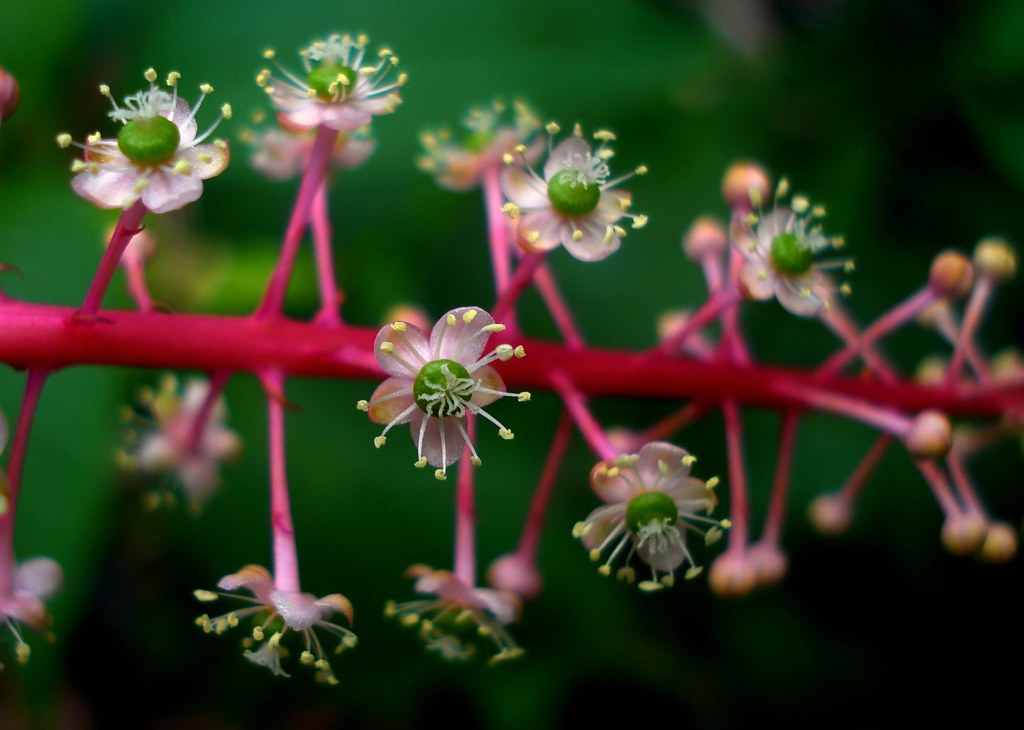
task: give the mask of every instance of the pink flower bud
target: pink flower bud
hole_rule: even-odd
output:
[[[962,556],[971,555],[980,549],[988,531],[986,523],[981,517],[974,515],[954,515],[947,518],[942,527],[941,535],[942,543],[951,554]]]
[[[1017,267],[1016,254],[1012,247],[1004,240],[1000,238],[987,238],[980,241],[976,246],[973,257],[975,267],[983,274],[990,276],[998,282],[1002,283],[1013,277]]]
[[[936,256],[931,266],[929,276],[929,285],[935,295],[954,300],[961,299],[969,293],[974,283],[974,270],[969,260],[963,255],[955,251],[945,251]]]
[[[944,456],[950,450],[952,439],[952,429],[949,419],[939,411],[933,410],[927,410],[918,414],[913,421],[904,441],[906,447],[913,457],[921,459],[936,458]]]
[[[1016,555],[1018,547],[1018,539],[1015,528],[1005,523],[998,522],[990,525],[981,546],[978,557],[985,562],[1001,564],[1007,562]]]
[[[712,591],[720,597],[733,598],[741,597],[752,592],[757,585],[758,576],[755,567],[750,559],[744,554],[734,554],[726,552],[713,562],[710,571],[708,581]]]
[[[20,92],[19,85],[15,77],[2,67],[0,67],[0,120],[10,117],[14,112],[18,106],[20,98]]]
[[[759,164],[749,161],[738,161],[728,168],[723,179],[722,188],[722,194],[725,201],[732,209],[748,210],[759,207],[769,198],[771,186],[770,178],[766,172]]]
[[[715,255],[720,256],[726,249],[728,244],[726,232],[721,223],[711,217],[699,217],[691,226],[683,239],[683,249],[686,256],[693,261],[700,262],[704,257]]]
[[[849,503],[842,498],[832,495],[823,495],[813,500],[808,509],[808,517],[813,527],[820,533],[826,535],[837,535],[846,531],[851,523],[852,515]]]
[[[499,558],[492,563],[487,574],[488,583],[496,589],[512,593],[524,601],[534,599],[540,592],[543,582],[539,572],[534,565],[517,554],[513,553]]]

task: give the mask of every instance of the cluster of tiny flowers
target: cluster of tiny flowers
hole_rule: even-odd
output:
[[[498,170],[518,149],[529,164],[536,160],[542,149],[538,133],[541,127],[540,120],[524,102],[516,100],[510,109],[504,102],[496,101],[489,107],[472,109],[462,123],[468,132],[459,140],[447,129],[425,132],[420,137],[424,152],[417,162],[421,170],[434,175],[440,187],[456,191],[470,190],[478,185],[485,170]]]
[[[210,382],[197,379],[190,380],[183,389],[174,375],[167,375],[161,381],[156,391],[144,390],[137,408],[125,410],[125,416],[134,428],[129,434],[130,447],[118,453],[118,459],[123,468],[150,476],[169,475],[180,486],[193,508],[198,509],[213,495],[220,483],[220,464],[237,456],[241,448],[239,436],[225,425],[226,411],[223,398],[219,395],[210,403]],[[151,506],[156,507],[162,500],[173,501],[172,492],[165,490],[150,492]]]
[[[740,280],[746,295],[757,300],[776,298],[785,309],[799,316],[814,316],[828,309],[838,287],[825,272],[829,269],[840,268],[852,270],[851,260],[821,261],[815,258],[822,250],[842,248],[843,238],[824,234],[820,221],[826,214],[823,206],[813,205],[804,196],[794,195],[786,206],[783,202],[790,192],[788,182],[783,178],[776,188],[774,206],[768,213],[751,213],[734,228],[734,242],[745,259],[740,271]],[[838,288],[844,294],[848,293],[848,287],[844,284]],[[760,200],[753,200],[754,206],[760,206]]]
[[[244,638],[245,657],[253,663],[268,669],[276,676],[289,677],[280,664],[290,654],[282,642],[290,632],[302,635],[300,663],[315,667],[317,680],[333,685],[338,683],[321,642],[315,631],[320,630],[339,640],[334,652],[340,653],[357,645],[357,638],[352,631],[329,620],[336,613],[343,615],[351,625],[353,617],[352,605],[343,594],[331,594],[319,598],[304,592],[276,590],[270,572],[258,565],[247,565],[236,573],[224,577],[216,586],[223,591],[248,590],[252,597],[201,590],[194,591],[196,599],[203,602],[213,602],[224,596],[251,604],[243,608],[214,617],[204,614],[196,619],[196,624],[205,632],[220,635],[246,618],[253,618],[251,637]]]
[[[300,52],[305,73],[300,76],[277,65],[282,78],[277,78],[269,68],[261,69],[256,81],[266,92],[279,111],[279,119],[291,128],[312,129],[322,126],[341,132],[354,131],[369,124],[374,116],[393,112],[400,102],[399,88],[408,80],[406,74],[400,73],[392,82],[391,75],[399,60],[388,48],[378,50],[376,62],[369,63],[367,57],[368,37],[334,34],[323,40],[316,41]],[[264,55],[268,60],[275,58],[275,52],[268,50]]]
[[[201,95],[193,109],[178,94],[179,73],[171,72],[165,81],[170,92],[153,85],[158,76],[152,68],[143,74],[151,87],[124,99],[124,106],[117,105],[107,85],[100,85],[100,92],[111,101],[113,109],[108,115],[123,126],[115,139],[102,138],[99,132],[90,135],[84,145],[73,142],[70,134],[62,133],[56,138],[62,149],[74,145],[84,150],[84,159],[75,161],[70,169],[76,173],[71,186],[83,198],[103,208],[128,208],[140,200],[151,212],[160,213],[176,210],[198,199],[202,193],[202,181],[220,174],[228,165],[229,155],[227,143],[219,139],[203,145],[223,118],[231,118],[231,107],[226,104],[221,107],[221,117],[198,137],[195,116],[207,95],[214,90],[207,84],[200,85]]]
[[[369,401],[359,400],[356,408],[368,413],[373,422],[386,426],[373,443],[379,448],[385,444],[387,433],[396,425],[410,423],[412,437],[417,449],[416,467],[422,468],[429,464],[436,467],[435,476],[441,480],[446,478],[447,468],[460,458],[464,446],[468,445],[474,466],[482,463],[467,433],[466,422],[468,414],[481,416],[496,426],[501,437],[510,441],[514,434],[483,408],[501,397],[514,397],[521,402],[530,400],[529,392],[507,393],[503,379],[490,363],[526,356],[522,346],[500,345],[483,355],[490,335],[505,330],[486,311],[475,307],[464,307],[450,311],[440,318],[427,337],[420,329],[404,321],[396,321],[382,328],[375,341],[374,352],[380,366],[391,376],[376,389]]]
[[[403,626],[419,626],[419,634],[427,649],[450,661],[463,661],[473,657],[487,645],[490,655],[488,662],[492,664],[521,656],[523,651],[504,627],[518,618],[520,607],[518,599],[511,593],[491,589],[473,588],[448,571],[436,570],[424,565],[416,565],[409,568],[406,575],[416,579],[415,589],[418,593],[429,594],[432,598],[402,603],[389,602],[385,608],[385,616],[397,618]]]
[[[502,189],[508,201],[503,208],[509,217],[519,221],[516,228],[519,245],[529,252],[547,252],[561,245],[574,257],[583,261],[600,261],[617,250],[627,232],[619,223],[623,218],[630,218],[633,228],[643,227],[647,220],[646,216],[628,214],[633,199],[629,193],[614,188],[622,182],[647,170],[643,165],[623,177],[611,178],[607,161],[614,155],[609,143],[616,138],[610,131],[600,130],[593,135],[598,144],[595,150],[584,138],[580,126],[576,125],[570,137],[553,147],[553,136],[561,130],[554,122],[548,124],[548,156],[543,168],[543,175],[537,173],[526,158],[528,149],[522,145],[504,159],[508,164],[501,177]]]
[[[704,482],[690,476],[690,467],[697,460],[683,449],[668,443],[648,443],[636,454],[621,455],[610,462],[599,462],[591,472],[591,489],[608,504],[595,510],[583,521],[574,526],[573,535],[581,540],[595,562],[600,561],[607,551],[608,557],[598,570],[604,575],[611,575],[614,563],[624,555],[623,565],[615,575],[620,579],[632,583],[637,576],[631,565],[634,554],[651,568],[651,579],[639,581],[638,588],[650,592],[674,585],[674,573],[682,564],[688,564],[684,577],[691,580],[702,572],[686,544],[686,532],[691,531],[702,535],[707,545],[717,541],[729,524],[728,520],[719,521],[699,513],[711,514],[716,503],[713,489],[718,483],[717,477]]]

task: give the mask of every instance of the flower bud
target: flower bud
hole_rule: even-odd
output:
[[[542,579],[539,572],[534,565],[516,553],[511,553],[499,558],[492,563],[487,574],[488,583],[496,589],[512,593],[524,601],[533,599],[539,594],[542,586]]]
[[[950,250],[941,253],[935,257],[931,266],[929,276],[929,285],[933,293],[937,296],[954,300],[961,299],[969,293],[973,285],[975,277],[973,268],[967,257],[958,252]]]
[[[708,256],[721,256],[728,246],[726,231],[720,222],[710,217],[699,217],[691,226],[683,239],[683,250],[686,256],[691,260],[698,263]]]
[[[994,356],[990,363],[990,375],[994,381],[1001,381],[1012,380],[1024,377],[1024,357],[1019,350],[1009,347],[1001,351]]]
[[[987,526],[982,517],[975,515],[955,515],[947,518],[942,526],[941,535],[942,543],[951,554],[962,556],[973,554],[981,548],[987,532]]]
[[[6,69],[0,66],[0,120],[6,119],[12,115],[18,106],[20,97],[20,91],[18,83],[14,76],[9,73]]]
[[[820,533],[824,535],[837,535],[847,531],[852,519],[852,514],[848,501],[834,495],[821,495],[810,503],[808,510],[808,517],[813,527]]]
[[[939,411],[933,410],[927,410],[918,414],[914,419],[909,430],[904,439],[905,446],[913,457],[919,459],[938,458],[944,456],[950,449],[952,441],[952,429],[949,419]]]
[[[738,161],[728,168],[723,179],[722,188],[722,194],[726,203],[733,209],[746,210],[759,207],[769,198],[771,185],[767,172],[759,164],[749,161]]]
[[[987,238],[980,241],[976,246],[973,257],[974,265],[980,273],[990,276],[998,283],[1002,283],[1011,278],[1015,274],[1017,264],[1015,250],[1002,238]]]
[[[734,554],[727,552],[715,560],[711,567],[708,580],[711,590],[720,597],[733,598],[744,596],[752,592],[757,585],[758,576],[754,566],[750,559],[744,554]]]
[[[780,582],[785,575],[788,567],[788,560],[786,556],[778,546],[767,544],[758,544],[749,550],[749,560],[755,570],[757,585],[763,587],[774,585]]]
[[[1013,527],[1005,523],[998,522],[990,525],[981,546],[978,557],[985,562],[1000,564],[1007,562],[1015,556],[1018,548],[1018,537]]]
[[[929,355],[920,362],[914,376],[914,381],[922,385],[931,386],[940,386],[945,382],[947,369],[949,364],[947,359],[938,355]]]
[[[397,304],[388,310],[385,315],[384,322],[389,323],[398,321],[402,321],[412,325],[423,331],[429,331],[432,324],[427,314],[422,308],[409,304]]]

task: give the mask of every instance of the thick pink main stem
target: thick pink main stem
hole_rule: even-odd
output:
[[[269,371],[262,375],[267,397],[268,410],[270,464],[271,518],[274,563],[273,572],[275,590],[298,592],[300,588],[298,559],[287,484],[284,413],[284,379],[279,371]]]
[[[81,308],[81,314],[92,315],[97,313],[102,303],[102,300],[124,252],[129,243],[139,230],[143,218],[148,210],[144,204],[139,200],[121,214]]]

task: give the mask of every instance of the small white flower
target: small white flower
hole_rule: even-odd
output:
[[[3,569],[13,572],[9,593],[0,593],[0,625],[6,625],[15,641],[15,655],[18,662],[23,664],[28,661],[31,651],[22,634],[21,625],[27,626],[36,632],[43,632],[50,626],[51,617],[43,603],[59,591],[63,582],[63,574],[59,564],[50,558],[38,557],[23,562],[15,568],[12,564]]]
[[[608,145],[615,137],[609,131],[599,131],[593,136],[600,143],[595,151],[583,137],[578,124],[573,135],[550,150],[541,176],[523,160],[506,168],[502,176],[502,188],[509,202],[504,208],[510,217],[519,218],[517,230],[520,246],[531,252],[549,251],[561,245],[578,260],[593,261],[604,259],[619,248],[627,230],[618,224],[625,217],[631,218],[634,229],[646,224],[646,216],[627,214],[632,201],[629,192],[614,189],[618,184],[634,175],[647,172],[643,165],[627,175],[611,179],[607,162],[614,154]],[[558,131],[557,125],[549,124],[547,129],[553,134]]]
[[[67,133],[58,136],[58,142],[63,148],[73,144],[84,150],[84,159],[75,161],[71,170],[76,173],[71,186],[82,197],[103,208],[128,208],[139,200],[152,212],[162,213],[178,209],[198,199],[203,191],[202,181],[220,174],[230,160],[227,143],[219,139],[208,145],[202,143],[211,135],[220,119],[199,137],[194,116],[212,87],[201,85],[202,94],[193,109],[177,95],[178,73],[169,74],[167,81],[170,92],[155,86],[156,73],[151,69],[144,74],[151,84],[149,89],[125,98],[123,107],[114,102],[108,87],[101,85],[101,93],[110,99],[114,108],[108,116],[124,125],[116,138],[102,139],[98,132],[90,136],[84,145],[73,143]],[[221,118],[230,117],[230,106],[221,107]]]
[[[254,149],[252,164],[257,171],[274,180],[284,180],[296,177],[302,173],[306,166],[312,150],[314,136],[312,132],[299,130],[294,132],[272,128],[261,133],[250,135],[247,140]],[[339,134],[329,161],[330,166],[341,169],[349,169],[361,166],[375,150],[376,141],[366,128],[349,134]]]
[[[575,526],[573,533],[590,552],[591,559],[598,562],[608,550],[608,557],[598,570],[605,575],[611,575],[613,563],[625,553],[624,566],[618,570],[617,577],[631,583],[636,577],[630,562],[635,554],[651,567],[652,579],[639,582],[639,588],[651,592],[674,584],[674,571],[686,562],[690,565],[684,576],[691,579],[701,572],[686,544],[686,531],[701,533],[708,544],[716,540],[729,524],[727,520],[718,521],[698,513],[711,513],[716,501],[713,491],[717,478],[705,482],[690,476],[690,466],[696,460],[687,451],[669,443],[656,442],[643,445],[638,454],[621,455],[611,462],[599,462],[591,472],[591,488],[608,504],[593,511],[586,519]]]
[[[301,129],[311,129],[321,126],[343,132],[353,131],[369,124],[374,116],[393,112],[401,101],[398,89],[407,81],[403,72],[393,81],[389,78],[399,59],[388,49],[379,50],[375,61],[366,58],[369,39],[364,34],[354,38],[348,35],[333,34],[324,40],[317,40],[301,52],[305,73],[302,77],[277,66],[283,78],[276,78],[270,69],[265,68],[257,75],[257,84],[263,88],[288,124]],[[267,51],[264,56],[271,60],[275,53]]]

